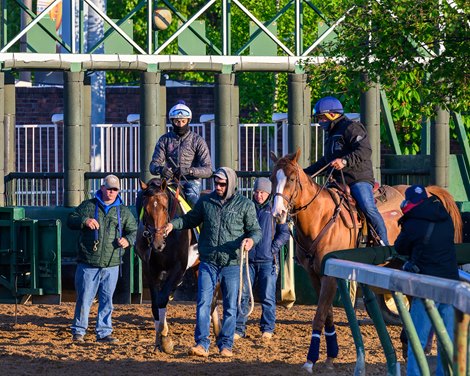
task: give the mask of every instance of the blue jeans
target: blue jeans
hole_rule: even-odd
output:
[[[410,313],[418,335],[423,350],[426,345],[430,331],[431,331],[432,325],[422,300],[418,298],[414,298],[412,302]],[[453,342],[454,336],[454,310],[452,305],[444,304],[435,302],[436,306],[443,320],[446,330],[449,335],[451,341]],[[420,376],[420,371],[415,357],[410,344],[409,343],[408,349],[407,376]],[[436,376],[443,376],[445,373],[442,365],[441,356],[441,352],[438,344],[438,354]]]
[[[252,289],[257,281],[258,287],[258,294],[262,307],[262,313],[260,321],[260,328],[262,333],[266,332],[273,333],[275,328],[276,312],[276,293],[277,269],[275,264],[272,262],[256,263],[249,263],[249,270],[252,287]],[[236,328],[235,332],[243,338],[245,334],[247,317],[245,316],[249,309],[249,299],[248,282],[244,275],[244,282],[242,299],[241,304],[241,309],[238,310]]]
[[[104,338],[112,333],[112,326],[111,317],[113,309],[112,299],[117,283],[119,271],[119,266],[104,268],[93,267],[82,263],[78,263],[75,275],[75,288],[77,296],[74,318],[71,328],[73,334],[78,334],[85,335],[88,327],[88,319],[91,306],[96,295],[98,292],[98,312],[95,331],[97,339]]]
[[[219,350],[226,348],[231,350],[233,345],[233,338],[235,331],[237,308],[237,302],[239,287],[239,276],[240,266],[229,266],[223,267],[215,265],[211,263],[201,262],[199,267],[197,304],[196,315],[195,341],[197,345],[201,345],[207,350],[209,349],[210,341],[209,337],[210,333],[210,314],[213,295],[217,282],[220,280],[223,304],[223,318],[222,327],[216,342]]]
[[[191,180],[185,181],[183,180],[181,181],[183,189],[183,192],[187,201],[191,207],[194,207],[200,196],[201,190],[201,181],[199,180]]]
[[[376,206],[373,195],[373,188],[371,184],[367,182],[360,182],[350,185],[351,194],[356,201],[358,207],[364,214],[368,222],[374,229],[383,242],[387,245],[389,244],[388,240],[386,227],[383,219]]]

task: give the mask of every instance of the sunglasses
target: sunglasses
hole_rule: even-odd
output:
[[[116,191],[116,192],[120,190],[117,188],[106,188],[108,192],[109,191]]]
[[[223,187],[227,186],[227,183],[225,182],[214,181],[214,186],[218,186]]]

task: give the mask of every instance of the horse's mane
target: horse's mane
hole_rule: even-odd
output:
[[[461,215],[459,210],[451,194],[445,189],[438,186],[433,185],[431,186],[427,186],[426,188],[429,193],[437,196],[451,217],[454,224],[454,243],[462,243],[463,237],[463,223]]]
[[[147,184],[147,189],[145,189],[144,194],[146,196],[150,197],[162,191],[163,190],[162,185],[162,180],[158,178],[152,178]]]

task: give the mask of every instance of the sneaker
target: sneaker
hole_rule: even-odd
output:
[[[98,338],[96,341],[100,343],[106,343],[111,344],[119,342],[119,340],[115,338],[110,335],[107,336],[102,338]]]
[[[272,339],[273,333],[269,332],[263,332],[261,338],[264,341],[270,341]]]
[[[207,349],[206,351],[205,349],[202,345],[198,345],[189,349],[189,355],[203,357],[208,357],[209,353]]]
[[[233,352],[229,349],[228,348],[224,348],[220,350],[220,356],[225,357],[227,357],[228,358],[233,356]]]
[[[79,342],[81,343],[85,342],[84,337],[84,335],[80,334],[74,334],[72,338],[72,341],[75,342]]]

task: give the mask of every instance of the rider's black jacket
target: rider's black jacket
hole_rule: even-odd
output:
[[[351,185],[357,182],[363,181],[370,182],[372,185],[374,181],[371,157],[372,151],[367,132],[363,124],[352,121],[344,115],[333,121],[326,135],[324,150],[324,156],[316,162],[304,170],[308,175],[312,175],[333,160],[337,158],[341,158],[347,161],[346,167],[341,170],[334,170],[333,175],[336,181],[342,182],[341,171],[344,175],[345,183]]]

